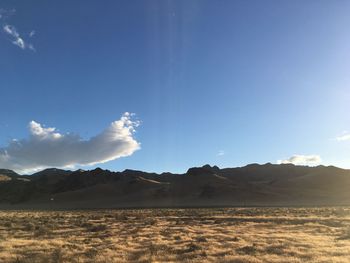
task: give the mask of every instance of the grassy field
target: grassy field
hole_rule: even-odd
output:
[[[339,207],[335,208],[240,208],[206,209],[166,209],[91,211],[41,212],[5,211],[0,212],[0,262],[280,262],[350,262],[350,208]]]

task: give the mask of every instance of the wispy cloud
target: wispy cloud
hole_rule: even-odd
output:
[[[320,156],[318,155],[294,155],[290,157],[290,158],[282,160],[278,160],[277,163],[282,164],[286,164],[303,165],[309,165],[311,166],[315,165],[319,165],[322,161]]]
[[[225,151],[221,150],[217,153],[217,156],[224,156],[225,155]]]
[[[350,133],[346,131],[343,132],[343,133],[335,138],[335,140],[340,141],[346,141],[350,140]]]
[[[135,129],[140,123],[131,119],[134,114],[124,113],[120,119],[111,123],[110,126],[99,134],[87,140],[82,139],[79,135],[70,133],[64,134],[60,133],[54,128],[47,128],[33,120],[29,124],[30,137],[26,139],[12,140],[7,147],[0,148],[0,167],[14,170],[20,172],[30,172],[50,167],[72,168],[78,165],[92,165],[106,162],[130,155],[140,148],[140,143],[135,140],[134,135]]]
[[[35,51],[34,47],[32,44],[28,43],[26,43],[20,35],[14,25],[5,24],[3,27],[3,31],[8,34],[11,38],[11,42],[15,45],[19,47],[24,50],[25,49],[29,49]]]
[[[0,20],[5,20],[13,15],[16,11],[15,9],[8,10],[0,8]]]
[[[28,49],[34,51],[35,51],[33,44],[29,43],[26,41],[24,39],[20,34],[16,28],[16,27],[12,25],[7,23],[8,17],[12,16],[15,12],[15,10],[8,11],[3,9],[0,9],[0,19],[2,23],[2,28],[3,32],[7,34],[9,38],[12,43],[13,44],[24,50],[24,49]],[[29,34],[29,37],[33,37],[35,33],[36,32],[32,30]]]

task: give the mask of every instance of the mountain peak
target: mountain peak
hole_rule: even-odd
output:
[[[208,164],[202,166],[203,169],[212,170],[220,170],[218,166],[214,165],[215,166],[212,166]]]
[[[208,164],[207,164],[200,167],[194,167],[187,170],[186,174],[193,176],[203,175],[214,174],[220,170],[218,166],[211,166]]]

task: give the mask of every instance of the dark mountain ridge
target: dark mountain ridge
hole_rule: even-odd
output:
[[[263,165],[253,164],[242,167],[221,169],[216,166],[207,165],[191,168],[183,174],[164,173],[160,174],[131,170],[126,170],[122,172],[114,172],[102,169],[69,171],[52,168],[30,175],[20,175],[10,170],[0,169],[0,208],[102,208],[125,207],[172,207],[179,206],[188,207],[203,206],[290,205],[350,205],[350,171],[332,166],[321,166],[313,167],[285,164],[277,165],[268,163]]]

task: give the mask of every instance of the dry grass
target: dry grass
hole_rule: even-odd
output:
[[[258,262],[350,262],[350,208],[229,208],[227,209],[167,209],[55,212],[0,212],[0,262],[127,262]]]

